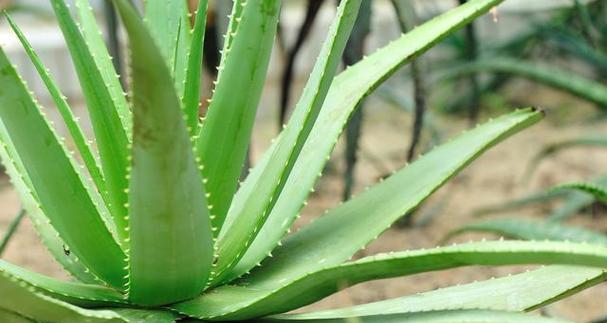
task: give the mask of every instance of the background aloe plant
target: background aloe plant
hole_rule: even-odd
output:
[[[346,122],[360,101],[395,71],[468,22],[499,4],[501,0],[473,0],[420,26],[334,77],[362,0],[342,0],[310,77],[288,124],[242,184],[238,186],[276,31],[280,0],[235,0],[210,108],[203,119],[199,119],[200,82],[206,1],[199,2],[194,24],[190,26],[186,1],[146,1],[143,19],[128,0],[113,0],[129,37],[130,67],[129,95],[125,95],[87,0],[75,0],[80,28],[63,0],[50,0],[76,68],[93,127],[96,150],[91,146],[74,118],[66,100],[17,26],[10,22],[47,87],[69,131],[82,162],[75,159],[5,55],[0,50],[0,155],[28,214],[49,252],[75,279],[63,282],[0,260],[0,315],[4,320],[59,322],[88,321],[136,322],[145,321],[169,322],[182,318],[210,320],[244,320],[284,313],[328,296],[340,288],[371,280],[471,265],[562,264],[588,267],[550,267],[512,277],[434,291],[422,298],[407,297],[327,312],[274,316],[269,319],[286,321],[359,318],[364,321],[502,321],[506,320],[555,321],[516,313],[547,304],[603,280],[607,257],[605,246],[557,242],[496,241],[377,255],[352,261],[354,255],[488,148],[541,119],[542,113],[534,109],[518,110],[482,125],[433,150],[361,195],[333,209],[292,235],[286,235],[301,209]],[[515,295],[519,302],[505,302]]]

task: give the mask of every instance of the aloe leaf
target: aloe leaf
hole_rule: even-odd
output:
[[[20,78],[4,53],[0,49],[0,83],[2,87],[0,94],[0,118],[6,131],[0,132],[0,140],[5,145],[10,145],[22,166],[23,175],[31,184],[31,188],[47,219],[73,253],[77,256],[81,263],[104,281],[114,286],[122,286],[124,282],[124,265],[125,255],[102,219],[98,209],[90,195],[90,188],[84,185],[84,177],[79,174],[74,161],[70,157]]]
[[[475,211],[474,214],[476,216],[483,216],[491,214],[496,213],[507,211],[515,210],[531,205],[543,203],[559,198],[569,196],[568,192],[560,191],[549,191],[545,192],[539,192],[533,193],[527,196],[515,199],[501,203],[492,205],[485,206]]]
[[[217,70],[222,70],[225,66],[227,57],[231,50],[230,50],[238,27],[242,19],[241,19],[244,9],[246,0],[229,0],[231,1],[222,2],[217,4],[217,13],[222,14],[228,13],[228,19],[220,19],[218,25],[219,32],[225,32],[223,46],[221,52],[221,59]],[[232,2],[232,8],[230,12],[229,3]]]
[[[351,30],[356,19],[361,0],[348,0],[341,3],[334,21],[330,28],[329,35],[323,46],[303,93],[288,124],[282,133],[280,141],[273,151],[260,176],[260,180],[255,187],[255,193],[235,202],[229,213],[224,229],[220,233],[218,239],[218,249],[219,257],[217,265],[218,276],[214,281],[219,281],[223,278],[222,274],[233,267],[253,240],[272,209],[310,133],[319,114],[339,63]]]
[[[106,88],[111,98],[127,138],[131,138],[132,130],[132,117],[119,76],[112,61],[115,58],[111,57],[107,48],[103,37],[95,18],[93,10],[90,5],[88,0],[75,0],[75,5],[77,9],[83,37],[103,79],[105,88]]]
[[[359,102],[399,68],[427,50],[436,42],[499,3],[501,0],[476,0],[442,15],[424,24],[356,64],[347,69],[335,78],[311,134],[307,140],[271,213],[257,236],[262,238],[255,239],[241,260],[232,271],[230,277],[237,277],[248,271],[261,261],[274,249],[293,223],[324,166],[345,124]],[[257,184],[264,178],[260,176],[269,163],[270,156],[268,156],[255,167],[238,192],[234,202],[235,206],[256,193]],[[270,149],[266,155],[270,155],[282,139],[282,135]]]
[[[516,218],[500,218],[467,224],[457,229],[450,232],[445,239],[467,232],[489,232],[499,234],[508,237],[529,240],[554,240],[559,241],[563,240],[575,242],[584,242],[607,245],[607,236],[601,233],[568,225],[567,226],[556,223]]]
[[[93,323],[120,322],[129,322],[110,310],[90,310],[81,308],[45,295],[37,291],[33,287],[23,284],[21,281],[13,279],[5,273],[1,271],[0,276],[0,290],[3,295],[10,295],[10,297],[0,297],[0,309],[8,310],[19,315],[36,321],[49,322],[89,322]]]
[[[246,278],[237,285],[217,287],[212,293],[203,295],[193,300],[174,305],[173,309],[191,316],[202,319],[238,320],[285,312],[312,303],[340,290],[340,287],[353,285],[370,280],[402,276],[470,265],[556,264],[578,265],[600,267],[607,265],[607,247],[582,243],[556,242],[490,241],[464,244],[457,246],[444,247],[427,250],[416,250],[377,255],[334,266],[329,263],[321,269],[307,273],[295,279],[289,279],[279,275]]]
[[[351,317],[339,317],[328,319],[301,319],[296,315],[291,316],[287,315],[269,319],[262,322],[303,322],[326,323],[344,323],[353,322],[376,323],[398,323],[403,322],[414,323],[439,322],[450,323],[490,323],[513,322],[538,323],[558,323],[571,322],[564,320],[520,313],[503,311],[467,309],[449,309],[451,310],[433,311],[422,311],[414,313],[392,314],[383,315],[381,314]]]
[[[293,319],[325,319],[345,317],[354,317],[362,315],[379,315],[405,313],[423,311],[457,309],[485,309],[511,311],[530,311],[567,297],[580,291],[603,282],[607,277],[607,272],[601,269],[582,267],[554,265],[519,274],[462,285],[449,287],[422,293],[334,310],[329,310],[311,313],[283,315]],[[276,318],[283,318],[279,314]]]
[[[190,53],[190,49],[192,38],[187,1],[181,0],[146,0],[144,10],[145,15],[144,20],[150,32],[164,59],[165,64],[169,69],[173,77],[175,86],[180,99],[184,93],[185,83],[188,67],[188,53]]]
[[[462,310],[454,309],[449,310],[433,311],[423,311],[415,313],[391,314],[384,315],[380,314],[372,315],[364,315],[353,317],[349,317],[325,319],[300,319],[298,315],[286,315],[267,320],[266,322],[288,322],[341,323],[355,322],[370,323],[399,323],[403,322],[412,323],[494,323],[512,322],[533,323],[547,323],[570,322],[564,320],[520,313],[503,311],[466,309]]]
[[[511,74],[528,79],[559,89],[566,91],[581,98],[595,103],[599,105],[601,109],[607,109],[607,86],[599,83],[576,75],[570,72],[557,69],[553,66],[548,67],[511,58],[503,57],[495,58],[482,58],[472,63],[462,64],[460,66],[450,69],[445,77],[447,79],[467,74],[482,72],[491,72]]]
[[[43,244],[59,264],[68,272],[79,281],[87,283],[99,283],[100,279],[90,272],[77,258],[75,254],[70,252],[68,256],[65,251],[66,245],[49,221],[48,217],[43,212],[39,203],[34,196],[33,187],[21,162],[16,156],[16,151],[13,145],[5,139],[2,139],[4,145],[0,145],[0,157],[3,162],[6,172],[9,176],[13,187],[19,196],[23,207],[26,212]],[[0,132],[2,138],[7,138],[5,126],[0,121]]]
[[[542,148],[542,150],[537,154],[534,157],[527,167],[526,175],[530,176],[540,163],[543,160],[558,153],[562,150],[577,147],[607,147],[607,137],[604,135],[589,134],[589,135],[582,136],[575,138],[567,139],[552,143]]]
[[[111,202],[103,175],[86,137],[77,122],[65,97],[61,93],[58,87],[27,39],[19,28],[7,14],[6,17],[11,27],[21,42],[27,54],[34,65],[50,94],[72,138],[77,149],[81,156],[85,166],[97,188],[102,195],[106,204]]]
[[[126,304],[123,294],[115,290],[105,286],[68,282],[63,281],[30,271],[0,259],[0,273],[4,276],[32,287],[36,290],[53,297],[71,303],[86,306],[95,305]]]
[[[97,144],[103,172],[112,202],[108,206],[118,230],[117,231],[122,241],[127,235],[125,229],[127,225],[125,218],[127,211],[125,205],[127,201],[126,191],[128,184],[126,177],[127,165],[127,147],[129,142],[128,135],[124,128],[110,90],[106,85],[100,69],[96,64],[93,54],[89,49],[66,5],[65,0],[50,0],[68,46],[81,86],[87,105]]]
[[[197,153],[204,166],[202,173],[207,182],[206,188],[209,194],[208,203],[212,207],[213,225],[218,235],[234,195],[245,159],[254,120],[264,83],[278,21],[280,0],[251,0],[249,1],[236,1],[234,9],[241,11],[237,21],[233,18],[230,25],[229,39],[233,38],[232,45],[225,47],[214,93],[197,141]]]
[[[607,189],[601,186],[591,183],[585,183],[579,182],[581,183],[571,183],[559,185],[551,189],[556,191],[565,190],[574,190],[584,192],[590,194],[599,201],[603,203],[607,203]]]
[[[133,148],[129,192],[129,298],[138,304],[153,305],[165,304],[193,297],[199,294],[204,287],[210,272],[213,255],[211,229],[203,184],[199,169],[194,157],[193,146],[186,128],[178,96],[171,84],[171,74],[164,62],[161,53],[154,45],[151,36],[135,10],[126,0],[116,0],[116,4],[130,38],[134,116]]]
[[[198,4],[194,26],[192,33],[192,37],[190,51],[187,56],[188,60],[187,72],[185,78],[184,92],[182,100],[185,114],[187,119],[186,123],[191,135],[197,134],[199,130],[199,118],[200,96],[201,79],[204,39],[205,35],[208,0],[201,0]]]

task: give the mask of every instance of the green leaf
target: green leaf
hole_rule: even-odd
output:
[[[601,186],[591,183],[583,183],[571,183],[559,185],[551,189],[556,191],[567,190],[574,190],[584,192],[590,194],[599,201],[603,203],[607,203],[607,189]]]
[[[200,0],[197,7],[194,28],[192,32],[192,42],[190,50],[188,54],[188,61],[187,72],[185,78],[185,83],[184,94],[182,100],[185,114],[187,119],[186,124],[192,136],[198,133],[199,129],[199,116],[201,79],[204,39],[205,35],[207,10],[208,0]]]
[[[180,98],[183,97],[188,66],[188,58],[190,51],[192,36],[190,26],[188,3],[184,0],[146,0],[144,10],[145,15],[144,20],[149,31],[153,38],[154,43],[158,46],[166,65],[173,76],[174,84]]]
[[[100,282],[99,278],[94,275],[79,261],[73,252],[66,256],[65,249],[65,243],[50,223],[48,218],[43,212],[39,203],[34,196],[31,181],[28,177],[24,167],[19,159],[14,146],[9,142],[5,142],[8,135],[2,122],[0,122],[0,132],[3,143],[0,147],[0,157],[3,162],[6,174],[8,174],[14,189],[20,197],[22,205],[26,212],[43,244],[59,264],[68,272],[79,281],[89,283],[96,283]]]
[[[601,233],[568,225],[562,225],[557,223],[524,219],[520,218],[500,218],[467,224],[449,233],[445,239],[467,232],[489,232],[499,234],[507,237],[531,240],[550,240],[561,241],[584,242],[607,245],[607,236]]]
[[[15,280],[8,276],[4,272],[0,272],[0,292],[4,295],[10,295],[10,297],[0,297],[0,309],[8,310],[19,315],[36,321],[47,322],[81,322],[102,323],[115,322],[129,322],[110,310],[91,310],[80,308],[70,304],[47,296],[36,291],[33,287],[22,284],[19,280]]]
[[[311,313],[284,315],[292,319],[323,319],[347,317],[355,317],[361,315],[380,315],[406,313],[424,311],[459,309],[485,309],[511,311],[530,311],[567,297],[580,291],[603,282],[607,277],[607,272],[601,269],[569,266],[560,266],[554,265],[515,275],[472,283],[458,286],[454,286],[408,296],[333,310],[329,310]],[[283,318],[279,314],[276,318]]]
[[[195,297],[205,287],[210,271],[213,255],[211,230],[202,179],[194,155],[192,143],[185,125],[179,98],[171,83],[171,75],[152,39],[134,8],[125,0],[117,0],[116,3],[130,39],[134,117],[133,151],[130,176],[129,199],[129,299],[136,303],[146,305],[159,305]]]
[[[78,172],[75,164],[48,123],[45,117],[3,52],[0,49],[0,118],[5,130],[0,133],[0,140],[5,146],[14,150],[13,156],[18,156],[17,161],[22,167],[17,169],[22,172],[26,182],[30,182],[33,194],[50,223],[82,264],[104,281],[113,286],[122,286],[125,281],[125,255],[102,219],[98,209],[90,195],[90,188],[84,185],[84,178]]]
[[[222,62],[213,96],[199,135],[197,145],[197,153],[204,165],[203,176],[207,181],[206,188],[209,195],[209,207],[212,207],[212,223],[217,235],[220,230],[236,189],[248,148],[256,111],[262,91],[276,31],[280,5],[279,0],[250,0],[241,2],[241,11],[238,23],[232,23],[230,31],[234,28],[233,42],[223,53]]]
[[[50,0],[69,49],[80,83],[86,101],[98,148],[103,172],[112,202],[107,205],[113,216],[122,243],[127,234],[125,230],[127,226],[125,218],[127,211],[125,205],[127,201],[126,191],[128,184],[126,177],[127,173],[127,148],[129,141],[112,95],[103,78],[101,68],[97,66],[94,58],[67,7],[64,0]]]
[[[477,210],[475,210],[474,215],[478,217],[485,216],[490,214],[502,212],[507,211],[515,210],[531,205],[543,203],[562,197],[567,197],[569,196],[568,192],[546,191],[548,192],[541,192],[533,193],[527,196],[520,198],[496,204],[485,206]]]
[[[296,162],[272,211],[259,233],[243,257],[232,272],[231,276],[235,277],[248,271],[266,257],[276,246],[292,225],[323,168],[347,120],[360,101],[400,67],[427,50],[435,43],[500,2],[500,0],[475,0],[436,18],[419,27],[349,68],[336,77],[328,93],[316,123]],[[250,194],[256,194],[257,183],[261,180],[262,171],[269,162],[271,153],[282,140],[281,136],[249,175],[234,200],[237,201],[246,200]]]
[[[599,267],[607,266],[607,246],[582,243],[552,242],[496,241],[463,244],[458,246],[443,247],[427,250],[416,250],[377,255],[334,266],[329,263],[323,267],[294,279],[285,278],[278,275],[262,277],[256,276],[240,281],[238,285],[229,285],[216,288],[213,292],[203,295],[196,299],[173,305],[173,309],[191,316],[202,319],[238,320],[285,312],[312,303],[340,290],[344,286],[351,286],[365,281],[409,275],[470,265],[483,265],[487,266],[523,264],[563,264]]]
[[[576,75],[568,71],[559,70],[553,66],[548,67],[511,58],[505,57],[498,57],[494,58],[483,58],[471,63],[463,64],[449,70],[443,78],[448,79],[468,74],[482,72],[490,72],[511,74],[532,80],[570,93],[579,97],[598,104],[603,109],[607,109],[607,86],[602,84]]]
[[[84,39],[103,79],[105,88],[106,88],[113,102],[125,133],[130,140],[132,131],[132,116],[126,99],[125,94],[116,71],[102,34],[96,21],[93,10],[90,5],[89,0],[75,0],[75,5],[77,9],[81,28]]]
[[[276,319],[269,319],[265,322],[287,322],[340,323],[356,322],[369,323],[399,323],[403,322],[412,323],[495,323],[511,322],[532,323],[546,323],[569,322],[560,319],[550,318],[534,315],[528,315],[520,313],[502,311],[486,310],[476,310],[472,309],[464,310],[456,310],[428,311],[423,311],[415,313],[384,315],[379,314],[375,315],[350,317],[326,319],[299,319],[297,314],[292,316],[286,315]]]
[[[242,256],[255,237],[271,211],[306,141],[312,130],[320,111],[336,70],[341,61],[341,57],[356,19],[361,0],[350,0],[341,2],[334,21],[329,30],[329,35],[322,48],[302,95],[288,124],[282,133],[280,141],[272,151],[271,156],[260,175],[260,179],[255,186],[255,193],[234,201],[224,227],[221,231],[218,238],[219,257],[217,265],[218,276],[214,281],[219,282],[223,278],[222,274],[233,267]],[[229,280],[234,277],[230,275]]]
[[[48,90],[60,114],[89,173],[98,190],[101,194],[106,204],[111,203],[110,197],[107,190],[106,184],[99,166],[86,137],[77,122],[65,97],[61,93],[58,87],[26,38],[18,27],[8,15],[6,15],[8,22],[21,42],[26,52],[44,83]]]

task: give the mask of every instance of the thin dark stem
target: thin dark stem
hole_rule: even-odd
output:
[[[322,0],[308,0],[307,4],[305,17],[299,30],[294,44],[292,48],[288,50],[285,66],[282,76],[280,102],[279,125],[279,130],[282,129],[282,125],[285,124],[290,96],[290,91],[293,79],[295,62],[301,48],[308,36],[323,2]]]
[[[6,232],[0,243],[0,256],[3,254],[7,247],[11,239],[14,235],[23,219],[25,215],[25,210],[21,209],[19,212],[11,222],[8,227]]]
[[[472,93],[469,114],[469,123],[473,126],[477,123],[480,112],[480,86],[477,74],[471,74],[468,80]],[[472,21],[464,28],[465,38],[465,49],[464,56],[467,61],[472,62],[476,60],[478,56],[478,42],[475,25]],[[467,3],[469,0],[458,0],[460,5]]]

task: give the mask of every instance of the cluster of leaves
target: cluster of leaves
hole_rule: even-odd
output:
[[[128,0],[113,0],[129,37],[130,69],[129,95],[125,95],[87,0],[76,0],[77,24],[64,0],[51,0],[79,78],[94,133],[95,150],[83,133],[66,100],[17,25],[8,19],[52,96],[82,161],[76,160],[2,50],[0,56],[0,156],[27,213],[51,255],[73,276],[74,281],[61,281],[0,260],[0,319],[21,322],[131,322],[191,320],[240,320],[264,318],[275,321],[390,321],[448,322],[558,321],[519,313],[540,307],[603,281],[607,264],[607,247],[593,244],[562,242],[492,241],[424,250],[400,251],[351,260],[355,253],[376,238],[401,216],[419,206],[427,197],[487,149],[543,118],[537,109],[521,109],[488,122],[431,151],[356,198],[334,208],[294,234],[287,235],[345,125],[360,102],[394,72],[444,38],[501,2],[497,0],[471,0],[413,30],[335,76],[362,0],[342,0],[307,84],[287,125],[242,184],[238,187],[276,32],[280,0],[234,0],[212,99],[204,119],[199,119],[201,64],[207,1],[200,1],[194,22],[191,26],[185,1],[146,0],[143,18]],[[298,314],[282,314],[326,297],[343,287],[372,280],[473,265],[510,265],[514,264],[547,264],[552,266],[517,275],[335,310]]]

